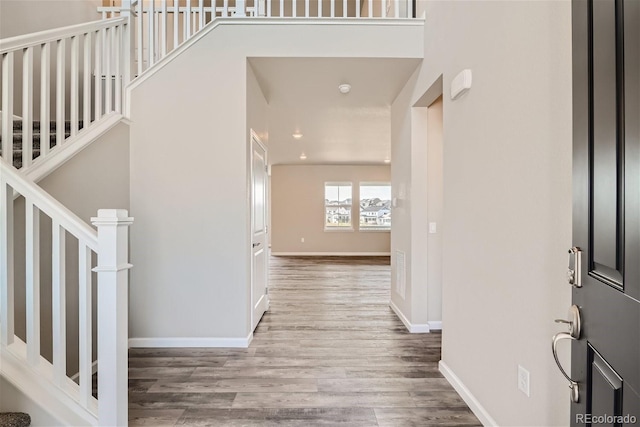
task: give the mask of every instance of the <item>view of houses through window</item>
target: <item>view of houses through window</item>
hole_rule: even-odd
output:
[[[351,212],[352,206],[352,183],[325,183],[325,229],[348,229],[352,228]]]
[[[389,230],[391,226],[391,186],[387,183],[361,183],[359,196],[360,202],[360,212],[359,225],[361,230]]]
[[[391,187],[389,183],[360,183],[359,190],[359,230],[389,230],[391,226]],[[338,229],[353,229],[352,216],[352,201],[353,188],[352,183],[344,182],[326,182],[325,187],[325,230]]]

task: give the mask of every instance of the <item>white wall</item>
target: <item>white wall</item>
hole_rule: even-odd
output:
[[[359,186],[361,182],[390,182],[390,167],[386,165],[277,165],[272,167],[272,254],[283,253],[357,253],[388,254],[390,250],[390,239],[388,231],[363,231],[358,228],[359,218],[358,214]],[[337,182],[351,182],[353,186],[353,201],[352,214],[353,230],[324,231],[325,213],[324,215],[325,182]],[[303,244],[301,238],[306,239]]]
[[[97,7],[101,6],[101,0],[0,0],[0,39],[81,23],[102,19],[97,11]]]
[[[432,84],[442,75],[444,92],[444,190],[443,259],[443,338],[442,359],[486,411],[485,421],[492,419],[499,425],[566,425],[569,421],[568,387],[555,366],[550,350],[551,336],[559,330],[552,319],[565,316],[570,303],[570,288],[565,284],[566,252],[571,243],[571,27],[570,2],[538,1],[522,2],[432,1],[419,3],[419,15],[426,9],[425,42],[425,62],[392,105],[392,177],[396,194],[402,186],[407,189],[407,199],[395,213],[392,248],[412,252],[410,211],[415,195],[414,169],[428,166],[413,142],[415,108]],[[468,94],[453,103],[448,95],[451,79],[464,68],[473,69],[473,87]],[[531,371],[531,398],[517,391],[517,364]],[[392,297],[411,319],[415,309],[392,292]],[[409,300],[413,289],[406,291]]]
[[[131,255],[133,265],[131,287],[131,332],[133,345],[182,345],[182,338],[197,338],[199,345],[228,345],[219,339],[234,338],[239,346],[249,336],[249,228],[247,150],[248,141],[247,104],[247,57],[258,56],[293,57],[401,57],[414,58],[422,54],[422,26],[348,25],[251,24],[235,22],[219,25],[191,47],[176,57],[156,74],[133,89],[131,117],[131,213],[136,219],[136,226],[131,229]]]

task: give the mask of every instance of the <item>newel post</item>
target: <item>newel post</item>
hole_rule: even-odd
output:
[[[128,306],[128,270],[132,267],[128,262],[128,228],[134,220],[129,217],[127,210],[117,209],[99,209],[98,216],[90,219],[98,230],[98,264],[94,270],[98,275],[98,399],[98,415],[100,426],[126,426],[128,422]]]

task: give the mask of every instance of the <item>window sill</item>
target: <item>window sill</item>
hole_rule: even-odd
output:
[[[359,228],[359,231],[362,232],[390,232],[391,230],[391,228],[380,228],[378,229],[374,228]]]
[[[327,232],[353,232],[355,231],[354,228],[350,227],[338,227],[334,228],[324,228],[324,231]]]

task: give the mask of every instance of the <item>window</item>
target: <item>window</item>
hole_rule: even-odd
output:
[[[361,230],[390,230],[391,226],[391,185],[388,183],[360,183],[360,216],[359,225]]]
[[[325,230],[329,230],[352,229],[352,183],[340,183],[330,182],[325,184]]]

